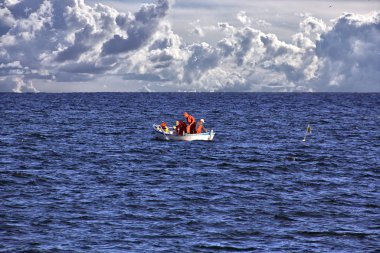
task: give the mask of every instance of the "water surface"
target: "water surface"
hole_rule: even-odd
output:
[[[32,251],[37,252],[65,252],[69,251],[90,252],[374,252],[379,249],[380,219],[380,157],[380,94],[238,93],[95,93],[94,94],[0,94],[0,252]],[[151,125],[165,120],[169,125],[182,118],[185,111],[206,121],[205,127],[216,130],[215,142],[167,142],[155,140]],[[312,134],[302,141],[308,122],[312,127]]]

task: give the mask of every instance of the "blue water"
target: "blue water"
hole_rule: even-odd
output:
[[[0,94],[0,252],[269,252],[374,252],[380,248],[380,94],[223,93],[106,93],[79,94]],[[168,142],[156,140],[151,125],[165,120],[170,126],[176,119],[183,119],[184,110],[206,121],[205,127],[217,131],[214,142]],[[312,128],[312,133],[302,142],[308,122]]]

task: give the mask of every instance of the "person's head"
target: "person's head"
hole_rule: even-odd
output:
[[[179,121],[177,121],[175,123],[177,127],[179,125]]]
[[[184,116],[186,119],[189,115],[187,112],[184,112]]]
[[[203,124],[205,122],[204,119],[200,119],[200,120]]]

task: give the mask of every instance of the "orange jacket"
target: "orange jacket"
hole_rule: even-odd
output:
[[[206,133],[206,130],[203,125],[203,122],[199,121],[198,121],[196,126],[196,130],[197,134],[203,133],[202,132],[203,129]]]
[[[196,122],[194,117],[190,115],[186,112],[185,111],[184,115],[187,121],[188,125],[186,128],[186,132],[189,134],[197,133],[196,132],[196,128],[195,130],[196,124]]]
[[[187,123],[190,125],[195,124],[195,118],[193,116],[189,115],[188,115],[187,119]]]

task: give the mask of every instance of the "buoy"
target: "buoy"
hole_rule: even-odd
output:
[[[310,135],[312,130],[310,124],[308,124],[306,130],[303,141],[305,142],[306,141],[306,137],[309,133]]]

